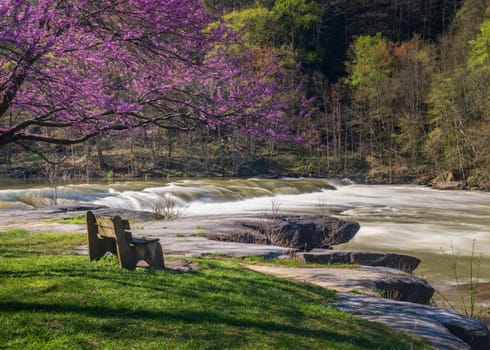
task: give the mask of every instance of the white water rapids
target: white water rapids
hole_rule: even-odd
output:
[[[490,251],[490,192],[452,191],[437,191],[426,187],[405,185],[366,185],[352,184],[346,185],[339,181],[319,179],[283,179],[279,180],[265,179],[233,179],[227,180],[203,179],[154,182],[126,182],[103,184],[84,184],[53,187],[34,187],[0,188],[0,209],[41,207],[55,204],[77,204],[82,202],[135,210],[153,211],[157,203],[170,204],[183,215],[219,215],[249,213],[261,213],[273,210],[303,213],[319,213],[337,216],[361,222],[361,229],[350,245],[394,250],[438,253],[454,251],[459,254],[468,255],[472,253],[474,239],[477,253],[487,255]],[[330,184],[336,186],[336,190],[329,189]]]

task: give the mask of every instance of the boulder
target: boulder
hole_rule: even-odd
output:
[[[433,179],[432,178],[431,184],[434,189],[445,190],[459,190],[463,189],[463,183],[455,180],[454,176],[451,172],[447,171],[447,172],[442,173],[437,176]]]
[[[336,294],[337,302],[336,307],[344,311],[354,314],[358,317],[372,321],[384,323],[389,327],[397,330],[415,334],[427,340],[436,350],[459,350],[463,349],[484,350],[490,349],[490,333],[488,328],[481,322],[453,311],[429,306],[384,299],[377,297],[356,295],[345,293]]]
[[[353,250],[332,250],[316,249],[309,252],[301,252],[296,254],[297,260],[308,263],[329,264],[356,264],[370,266],[382,266],[397,269],[409,273],[416,269],[420,262],[420,260],[411,256],[400,254],[386,253],[373,251]]]
[[[435,189],[442,190],[460,190],[464,188],[463,183],[459,181],[446,181],[448,182],[435,183],[431,186]]]
[[[347,221],[332,217],[320,215],[271,215],[255,220],[248,220],[241,223],[242,227],[259,233],[264,236],[266,241],[270,244],[298,249],[310,250],[316,248],[329,248],[334,245],[345,243],[353,238],[360,228],[359,222]]]
[[[399,274],[392,273],[391,275],[387,275],[386,279],[376,281],[375,283],[376,289],[380,291],[381,296],[389,299],[420,304],[429,304],[432,297],[435,291],[433,287],[428,284],[427,281],[421,278],[399,271],[399,273]],[[394,271],[398,271],[389,268],[379,267],[371,267],[377,269],[384,269]]]

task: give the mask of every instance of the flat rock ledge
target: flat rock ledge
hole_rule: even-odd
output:
[[[363,266],[359,268],[311,268],[307,267],[303,268],[287,267],[272,265],[247,265],[247,267],[258,272],[267,273],[280,277],[289,278],[311,283],[340,292],[355,292],[378,297],[381,296],[391,299],[421,304],[428,304],[435,290],[423,279],[391,268]]]
[[[370,266],[379,266],[393,268],[407,273],[411,273],[418,267],[420,260],[414,257],[402,254],[386,253],[373,251],[357,250],[333,250],[315,249],[309,252],[300,252],[296,253],[296,259],[301,262],[323,264],[356,264]]]
[[[490,350],[490,333],[488,328],[482,323],[476,320],[450,310],[437,308],[429,306],[397,301],[371,296],[364,296],[347,293],[338,293],[336,307],[341,310],[367,320],[382,323],[391,328],[416,335],[426,340],[437,350],[460,350],[464,349],[483,350]]]

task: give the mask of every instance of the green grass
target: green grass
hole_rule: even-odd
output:
[[[117,258],[108,256],[98,262],[89,262],[87,257],[69,254],[77,245],[85,243],[84,234],[34,234],[19,229],[0,234],[0,347],[16,349],[282,349],[425,349],[421,343],[405,335],[389,330],[384,326],[357,319],[332,307],[334,293],[315,286],[298,283],[253,272],[242,267],[234,260],[196,259],[197,269],[192,272],[163,271],[143,269],[129,271],[117,268]]]
[[[79,216],[75,216],[72,218],[58,218],[58,217],[46,219],[44,221],[49,223],[53,223],[70,224],[78,224],[85,225],[86,223],[86,219],[85,215],[77,215]]]
[[[205,237],[207,236],[205,232],[198,232],[191,235],[194,237]]]
[[[267,264],[287,266],[291,267],[308,268],[360,268],[360,264],[331,264],[309,263],[299,261],[293,256],[286,259],[273,258],[269,258],[257,256],[250,256],[244,258],[234,259],[237,261],[241,261],[250,264]]]
[[[6,258],[35,256],[47,254],[71,254],[75,252],[76,248],[83,244],[86,244],[86,233],[80,233],[63,234],[59,233],[32,233],[23,229],[15,229],[0,234],[0,257]]]

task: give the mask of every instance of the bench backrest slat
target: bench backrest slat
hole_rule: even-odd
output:
[[[99,216],[96,215],[95,218],[99,237],[107,237],[114,238],[118,240],[124,244],[132,244],[132,235],[130,231],[129,221],[121,219],[120,216],[117,215],[113,217]]]
[[[114,223],[111,217],[96,216],[96,222],[98,229],[98,234],[101,236],[106,237],[117,238]]]

